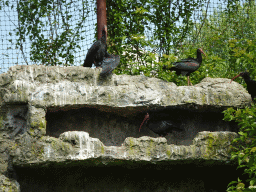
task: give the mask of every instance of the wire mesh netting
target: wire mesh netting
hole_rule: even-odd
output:
[[[14,65],[41,64],[34,55],[34,53],[41,54],[45,54],[53,60],[46,61],[42,64],[54,62],[60,65],[71,65],[80,66],[85,58],[87,52],[95,38],[95,29],[97,20],[96,9],[96,1],[92,0],[86,1],[72,1],[63,3],[62,1],[52,1],[50,8],[51,11],[41,17],[38,16],[38,21],[35,18],[34,22],[38,22],[42,28],[43,29],[34,29],[32,25],[36,24],[27,24],[28,30],[42,30],[41,35],[37,37],[34,37],[27,33],[22,34],[21,24],[18,15],[19,13],[21,19],[23,13],[20,13],[18,8],[20,1],[11,0],[9,1],[0,1],[1,5],[0,20],[0,35],[1,41],[0,50],[1,54],[0,58],[1,62],[0,71],[2,73],[7,71],[9,67]],[[201,30],[205,20],[206,19],[210,20],[210,16],[221,17],[218,13],[227,9],[227,1],[209,0],[195,6],[189,21],[193,23],[193,34],[183,34],[186,36],[182,43],[192,44],[205,37]],[[154,25],[155,24],[149,22],[146,24],[151,26],[144,31],[146,38],[151,39],[155,47],[145,47],[146,50],[154,51],[161,55],[166,50],[166,44],[163,44],[162,39],[156,39]],[[177,18],[171,25],[180,26],[185,24],[178,16],[182,15],[184,10],[174,9],[174,4],[177,8],[177,4],[183,5],[184,1],[170,1],[170,11],[174,11]],[[44,47],[39,47],[35,45],[38,40],[44,42]],[[58,51],[48,54],[48,46],[51,47],[55,46],[54,50]],[[67,49],[58,49],[58,43],[64,44]],[[157,8],[153,8],[149,10],[152,15],[156,14]],[[66,40],[64,43],[56,41],[60,37]],[[29,6],[32,10],[34,5],[30,3],[31,4],[22,4]],[[75,45],[77,47],[72,50],[67,48]],[[82,38],[75,39],[76,34],[79,34]],[[23,35],[24,39],[17,36],[18,33]],[[172,43],[168,39],[164,39],[171,45]],[[218,31],[218,26],[216,25],[214,30]],[[174,40],[179,45],[179,39]],[[108,28],[110,31],[115,26]],[[240,1],[241,5],[246,1]],[[73,56],[68,59],[65,59],[69,56]],[[80,20],[82,16],[85,20]],[[169,38],[173,38],[171,33]],[[162,12],[163,15],[167,13]]]
[[[55,39],[61,35],[65,35],[65,31],[71,30],[71,34],[79,33],[84,39],[80,40],[75,51],[71,53],[74,57],[73,65],[81,65],[90,46],[95,39],[95,29],[97,21],[96,8],[96,4],[94,0],[87,1],[70,1],[69,5],[67,0],[65,5],[58,3],[61,1],[57,1],[51,6],[52,10],[51,13],[43,17],[39,18],[42,23],[39,27],[43,26],[41,36],[49,40],[48,44],[56,44]],[[30,60],[32,50],[31,45],[39,39],[34,39],[27,34],[24,35],[24,39],[20,40],[17,34],[20,28],[20,24],[18,18],[18,1],[14,0],[11,0],[6,2],[0,0],[0,37],[1,41],[0,50],[1,53],[0,58],[1,66],[0,72],[2,73],[7,71],[9,67],[14,65],[41,64]],[[66,64],[65,55],[61,55],[58,53],[51,55],[53,57],[64,65]],[[67,38],[66,47],[70,45],[73,39],[72,35]],[[82,22],[83,26],[81,30],[78,25],[80,24],[82,15],[85,18]],[[65,28],[61,27],[63,23],[67,24]],[[21,43],[21,45],[17,45],[17,41]],[[84,7],[81,3],[85,3]],[[66,20],[68,16],[70,20]],[[65,50],[61,50],[63,53]]]

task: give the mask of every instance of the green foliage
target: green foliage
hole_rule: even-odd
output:
[[[173,62],[189,56],[195,57],[197,47],[202,47],[207,55],[206,59],[203,55],[203,62],[199,70],[193,73],[190,78],[193,84],[197,83],[207,76],[214,77],[230,78],[239,73],[248,69],[252,76],[256,76],[256,72],[253,67],[256,59],[256,40],[255,36],[256,26],[255,22],[256,18],[256,9],[255,2],[251,1],[242,5],[238,2],[234,1],[228,1],[228,8],[223,11],[215,10],[214,14],[208,15],[206,10],[200,18],[200,23],[193,23],[191,18],[193,10],[207,1],[195,1],[183,2],[180,4],[173,2],[169,5],[169,1],[154,1],[146,0],[139,2],[132,0],[126,1],[122,0],[107,2],[108,11],[109,47],[109,52],[121,55],[121,63],[115,72],[119,74],[128,74],[137,75],[142,72],[147,76],[156,77],[182,85],[187,85],[187,78],[182,76],[178,76],[173,72],[162,70],[163,63],[169,65]],[[177,26],[175,22],[182,19],[181,25]],[[150,36],[148,32],[153,30],[154,35]],[[151,51],[143,51],[146,46]],[[179,59],[173,59],[176,55]],[[241,78],[237,81],[243,82]],[[179,54],[175,51],[179,49]]]
[[[191,18],[194,9],[198,8],[204,4],[205,0],[183,1],[175,1],[159,0],[155,1],[149,0],[143,0],[139,2],[135,0],[119,0],[115,1],[107,1],[108,34],[109,52],[112,53],[121,55],[121,63],[115,71],[117,74],[127,74],[138,75],[142,72],[147,76],[163,78],[164,79],[170,79],[165,71],[161,70],[162,64],[159,63],[159,59],[165,61],[164,55],[172,55],[173,49],[180,42],[185,39],[188,33],[192,28],[193,24]],[[149,48],[152,51],[144,51],[145,47]],[[180,26],[176,25],[178,22],[182,24]],[[150,31],[154,31],[151,36]]]
[[[232,148],[231,159],[237,160],[238,164],[238,168],[245,168],[245,174],[249,174],[249,178],[247,181],[250,186],[246,187],[244,183],[238,177],[238,181],[233,181],[229,183],[227,191],[255,191],[256,185],[256,147],[256,111],[255,104],[251,104],[253,105],[244,109],[238,109],[236,110],[232,108],[227,109],[224,113],[224,120],[229,121],[236,121],[240,127],[239,137],[233,140],[232,144]],[[234,184],[238,184],[235,187]]]
[[[62,0],[55,2],[54,0],[50,1],[24,0],[19,0],[17,6],[19,24],[18,29],[16,34],[19,38],[17,44],[17,45],[23,51],[23,42],[25,42],[25,37],[29,35],[29,39],[31,42],[31,55],[30,59],[35,62],[40,63],[47,65],[58,65],[62,64],[61,58],[66,60],[65,66],[73,64],[74,60],[73,52],[78,48],[80,48],[77,42],[83,39],[79,33],[83,32],[82,28],[84,27],[83,21],[84,22],[89,11],[85,11],[88,4],[88,1],[82,1],[82,7],[76,11],[81,15],[80,20],[76,22],[72,22],[72,28],[70,25],[72,17],[70,11],[72,6],[72,2],[67,2]]]
[[[251,1],[250,3],[246,3],[241,6],[239,2],[233,5],[232,8],[236,11],[216,11],[206,19],[203,17],[200,23],[196,24],[194,30],[192,30],[189,36],[193,40],[194,44],[189,44],[188,39],[182,43],[185,44],[184,49],[189,49],[202,47],[207,55],[198,71],[200,75],[192,75],[191,78],[192,82],[198,83],[204,76],[226,78],[230,78],[247,69],[254,78],[256,74],[255,68],[256,56],[256,34],[255,36],[256,27],[255,23],[256,17],[256,7],[255,2]],[[244,82],[241,77],[238,81],[244,84]]]

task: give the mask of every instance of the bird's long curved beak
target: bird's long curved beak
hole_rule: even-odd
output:
[[[205,57],[207,57],[205,53],[203,52],[202,48],[199,48],[199,51],[205,55]]]
[[[232,78],[230,82],[230,83],[235,79],[241,75],[239,73],[238,75]]]
[[[201,54],[202,52],[205,56],[206,57],[207,57],[205,53],[204,54],[203,50],[201,50]]]
[[[141,128],[145,121],[149,120],[149,115],[148,112],[145,116],[145,117],[143,121],[140,126],[139,131],[140,133]]]

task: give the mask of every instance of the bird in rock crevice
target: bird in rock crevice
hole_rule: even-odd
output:
[[[169,133],[173,133],[171,132],[174,131],[180,132],[184,130],[181,127],[181,121],[176,119],[177,120],[171,120],[168,115],[162,112],[159,112],[155,111],[153,112],[147,112],[140,126],[139,131],[139,133],[143,125],[147,125],[149,129],[160,136],[164,137],[165,136]]]

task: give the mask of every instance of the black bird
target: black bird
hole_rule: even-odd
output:
[[[188,85],[189,87],[189,82],[192,86],[192,83],[190,82],[189,75],[195,71],[199,68],[202,62],[202,57],[201,53],[202,53],[206,56],[202,49],[200,48],[198,49],[197,50],[197,58],[195,59],[190,57],[186,59],[183,59],[179,62],[177,62],[173,63],[174,66],[170,68],[167,66],[163,66],[163,69],[167,69],[171,71],[176,71],[176,74],[179,75],[181,75],[180,74],[184,76],[185,74],[187,77]]]
[[[101,64],[102,69],[102,73],[101,71],[100,76],[103,76],[101,77],[111,74],[112,71],[117,67],[120,62],[120,56],[118,55],[111,55],[110,57],[106,58],[102,61],[102,66]]]
[[[105,24],[104,27],[102,29],[102,37],[92,45],[88,51],[87,56],[86,54],[86,58],[84,61],[83,67],[92,67],[93,62],[94,63],[96,67],[102,66],[101,65],[101,63],[105,57],[107,57],[111,56],[107,51],[106,35],[107,31],[107,27]]]
[[[139,133],[145,121],[145,124],[148,124],[149,129],[160,136],[164,137],[165,136],[173,131],[177,131],[180,132],[184,130],[180,128],[181,124],[181,121],[177,120],[174,121],[170,120],[166,120],[167,117],[166,114],[160,113],[155,113],[155,112],[150,114],[148,113],[146,114],[143,121],[140,126]]]
[[[236,78],[240,76],[243,77],[243,78],[247,85],[247,90],[250,95],[251,95],[252,101],[254,101],[254,99],[256,96],[256,81],[251,79],[250,77],[250,73],[248,72],[241,72],[240,74],[232,78],[231,82],[230,83]]]

